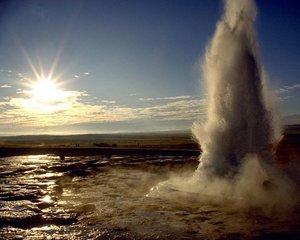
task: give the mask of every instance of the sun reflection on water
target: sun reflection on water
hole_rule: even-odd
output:
[[[51,196],[47,195],[45,195],[41,200],[46,203],[51,203],[52,201]]]

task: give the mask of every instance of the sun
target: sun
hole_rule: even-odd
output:
[[[32,96],[32,98],[38,101],[51,103],[52,102],[64,101],[65,96],[64,92],[60,89],[58,87],[54,80],[42,78],[32,83],[32,84],[30,92]]]
[[[20,104],[23,108],[25,110],[34,114],[49,114],[60,111],[66,110],[68,107],[68,101],[70,97],[70,92],[59,88],[60,85],[54,80],[47,78],[39,78],[34,81],[30,81],[30,84],[28,84],[28,90],[22,91],[28,97],[20,99]]]
[[[66,110],[69,105],[70,91],[66,91],[61,88],[62,83],[58,83],[56,78],[51,79],[50,77],[38,77],[34,80],[29,80],[27,84],[27,90],[23,91],[26,97],[20,100],[20,104],[24,110],[29,112],[33,114],[41,114],[43,115]]]
[[[38,62],[39,70],[37,67],[32,61],[26,51],[22,48],[25,57],[32,71],[32,74],[25,78],[24,84],[27,88],[21,92],[24,94],[21,98],[15,100],[17,103],[24,111],[29,112],[34,115],[43,115],[43,116],[57,112],[65,111],[70,108],[70,101],[74,95],[72,91],[65,91],[62,87],[65,83],[61,81],[62,73],[58,74],[55,74],[55,69],[59,61],[60,51],[57,54],[51,66],[46,70],[48,70],[47,75],[42,63],[38,57]]]
[[[58,85],[58,81],[62,75],[60,74],[54,75],[56,66],[57,66],[61,52],[58,51],[54,59],[52,65],[48,69],[48,74],[45,74],[45,70],[41,61],[38,56],[38,62],[39,70],[35,64],[34,64],[24,48],[21,48],[24,55],[32,71],[34,78],[28,78],[26,84],[29,89],[24,91],[25,94],[29,95],[32,101],[36,101],[38,103],[47,103],[52,104],[58,102],[64,101],[67,95],[65,90],[58,88],[62,85],[61,81]]]

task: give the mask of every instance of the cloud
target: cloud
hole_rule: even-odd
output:
[[[101,100],[102,103],[113,104],[117,103],[115,102],[117,101],[109,100]]]
[[[87,72],[82,72],[84,73],[78,73],[73,75],[73,77],[79,79],[83,77],[87,76],[91,73]]]
[[[3,84],[5,85],[1,85],[0,88],[10,88],[13,87],[7,84]]]
[[[4,72],[3,73],[5,72],[8,73],[12,73],[12,70],[2,69],[0,69],[0,72]]]
[[[17,75],[18,77],[23,78],[24,77],[24,73],[19,72],[18,74],[17,72]]]
[[[194,120],[199,118],[204,112],[206,108],[206,101],[202,99],[184,99],[163,104],[147,107],[132,107],[113,105],[117,102],[110,100],[102,100],[103,103],[110,103],[109,105],[103,104],[97,104],[86,101],[88,99],[85,92],[73,91],[65,91],[66,98],[63,100],[50,103],[38,101],[28,96],[16,97],[10,98],[5,101],[0,103],[0,122],[4,125],[13,125],[17,127],[30,128],[38,127],[65,126],[73,124],[94,123],[121,122],[125,121],[142,120]]]
[[[175,100],[184,99],[188,99],[192,98],[192,96],[184,95],[186,96],[181,96],[165,97],[149,98],[139,98],[140,101],[151,101],[166,100]]]
[[[283,102],[294,97],[293,95],[294,93],[292,92],[298,89],[300,89],[300,84],[294,84],[292,85],[286,85],[282,87],[281,87],[274,91],[274,92],[278,97],[279,101]]]
[[[191,100],[182,100],[150,107],[144,108],[141,111],[141,115],[146,116],[144,117],[148,118],[163,120],[194,120],[198,118],[199,116],[203,115],[206,108],[206,100],[193,99]]]
[[[293,85],[287,85],[280,88],[276,91],[278,94],[285,94],[297,89],[300,89],[300,84],[295,84]]]

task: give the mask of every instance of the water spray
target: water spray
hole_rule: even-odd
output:
[[[256,16],[256,7],[254,1],[250,0],[227,0],[225,3],[225,12],[223,17],[217,24],[215,33],[208,46],[202,63],[203,78],[206,84],[208,95],[207,117],[205,122],[196,122],[193,126],[193,133],[198,140],[202,150],[198,172],[203,172],[214,175],[221,176],[234,175],[237,171],[243,160],[247,154],[260,154],[268,144],[272,144],[275,140],[275,126],[273,121],[272,112],[267,105],[267,97],[264,93],[265,84],[264,77],[258,54],[256,38],[253,24]],[[266,162],[271,157],[265,155]]]

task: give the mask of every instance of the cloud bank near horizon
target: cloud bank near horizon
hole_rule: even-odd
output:
[[[1,69],[0,73],[7,75],[7,77],[14,78],[16,83],[14,84],[1,83],[0,87],[2,95],[0,102],[0,134],[13,129],[38,129],[73,126],[86,125],[88,124],[97,126],[111,124],[120,125],[124,123],[132,122],[132,126],[137,122],[144,122],[146,127],[153,125],[161,124],[162,128],[171,129],[189,129],[192,122],[200,118],[204,118],[206,109],[206,99],[188,95],[165,96],[155,97],[139,97],[138,94],[131,94],[132,103],[123,103],[113,98],[109,99],[91,95],[85,91],[67,90],[61,89],[62,98],[52,102],[45,102],[32,98],[30,91],[24,90],[22,85],[15,84],[23,81],[26,77],[26,73],[15,73],[11,70],[7,70]],[[300,88],[300,84],[294,84],[292,85],[286,85],[274,90],[280,102],[287,102],[291,98],[298,94]],[[290,124],[300,123],[300,112],[295,112],[284,117],[285,123]],[[175,125],[167,127],[161,122],[169,122]],[[91,75],[87,71],[79,75],[84,76]],[[96,132],[98,127],[95,127]]]

